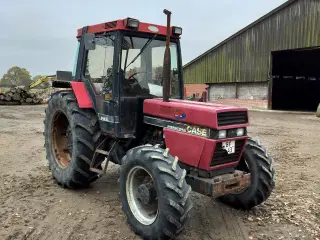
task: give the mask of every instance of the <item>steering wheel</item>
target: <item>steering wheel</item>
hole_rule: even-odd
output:
[[[134,73],[127,78],[129,79],[133,79],[135,83],[136,82],[139,82],[134,76],[140,73],[148,73],[146,72],[136,72]]]
[[[129,81],[128,80],[129,84],[138,83],[138,79],[134,77],[137,73],[135,73],[131,75],[127,78]]]

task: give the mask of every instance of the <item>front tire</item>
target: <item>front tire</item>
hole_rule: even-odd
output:
[[[237,168],[239,170],[251,173],[251,183],[248,188],[239,193],[230,194],[217,198],[222,202],[232,207],[239,209],[243,209],[248,210],[262,203],[268,199],[275,186],[275,170],[273,164],[273,160],[267,153],[267,152],[258,141],[255,141],[249,138],[241,159]]]
[[[45,111],[44,131],[45,141],[46,156],[49,163],[49,167],[55,180],[64,187],[70,188],[83,187],[98,179],[97,173],[93,173],[89,169],[94,152],[98,144],[101,140],[101,135],[98,121],[96,115],[92,109],[79,109],[74,93],[70,91],[56,93],[52,96]],[[100,154],[96,160],[97,165],[95,167],[101,168],[101,164],[104,160],[104,156]]]
[[[191,191],[191,187],[185,182],[186,171],[181,169],[178,164],[178,158],[174,158],[168,153],[168,149],[164,150],[155,146],[147,145],[143,145],[129,150],[122,160],[122,164],[120,170],[120,191],[123,210],[127,217],[127,220],[133,231],[145,239],[172,239],[183,230],[189,218],[189,212],[192,208],[192,204],[189,195]]]

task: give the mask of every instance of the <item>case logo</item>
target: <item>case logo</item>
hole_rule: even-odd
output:
[[[206,137],[208,136],[208,132],[207,129],[199,127],[193,126],[187,126],[186,130],[187,132],[187,133],[195,135],[197,135],[201,136]]]
[[[208,129],[196,126],[186,125],[188,124],[183,124],[181,125],[176,125],[178,126],[171,125],[167,125],[167,129],[168,128],[172,130],[173,130],[190,134],[205,137],[209,137],[209,131]]]

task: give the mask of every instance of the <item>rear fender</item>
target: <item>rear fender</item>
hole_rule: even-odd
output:
[[[84,83],[82,82],[71,82],[71,86],[72,88],[78,103],[79,108],[93,108],[92,100],[91,100],[88,92],[86,88]]]
[[[70,90],[61,90],[57,91],[51,94],[50,99],[49,97],[48,103],[50,103],[50,102],[54,96],[58,94],[64,92],[68,92],[66,93],[71,92],[73,91]]]
[[[48,102],[52,99],[52,97],[59,93],[64,92],[73,92],[76,98],[79,108],[93,108],[92,102],[83,82],[70,82],[70,84],[72,88],[72,90],[60,90],[53,93],[50,98]]]

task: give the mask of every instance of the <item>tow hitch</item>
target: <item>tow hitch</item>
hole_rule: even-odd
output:
[[[191,186],[193,191],[215,198],[220,196],[245,190],[250,184],[251,174],[236,170],[234,173],[226,174],[212,178],[203,178],[195,176],[189,175],[186,177],[187,183]]]

